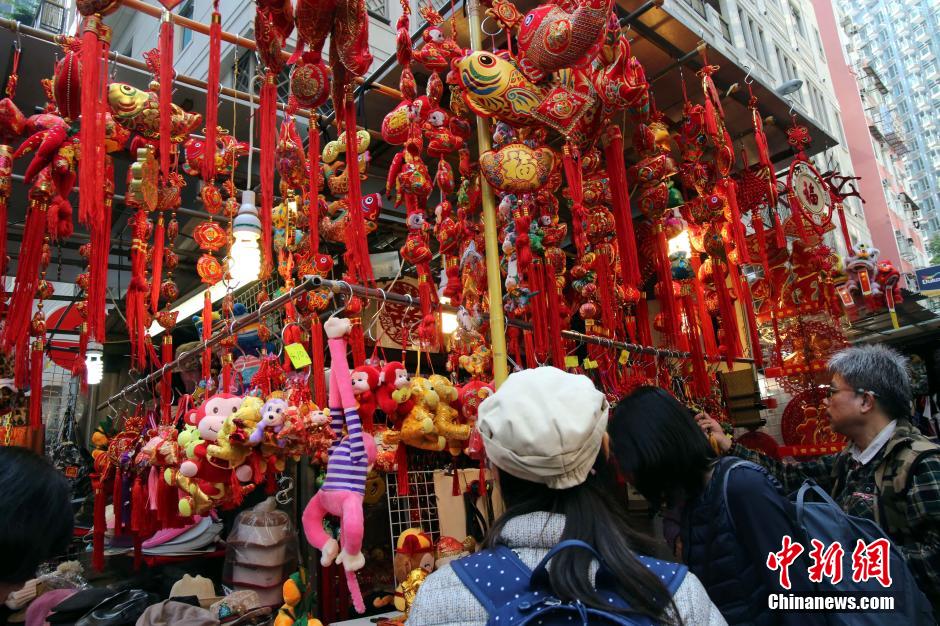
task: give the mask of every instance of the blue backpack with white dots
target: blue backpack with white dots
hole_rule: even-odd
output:
[[[548,562],[561,551],[567,549],[583,549],[589,551],[600,564],[594,579],[597,591],[608,599],[612,608],[629,610],[630,606],[614,592],[613,578],[597,551],[587,543],[577,540],[565,540],[553,547],[532,572],[510,548],[501,545],[452,562],[451,566],[458,577],[489,613],[488,626],[584,625],[651,626],[659,622],[642,615],[610,612],[586,606],[579,601],[563,601],[553,595],[547,569]],[[688,570],[685,566],[638,555],[638,559],[663,582],[671,597],[681,584]]]

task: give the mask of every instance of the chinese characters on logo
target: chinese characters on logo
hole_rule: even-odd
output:
[[[892,584],[890,573],[890,545],[887,539],[881,538],[866,544],[863,540],[859,539],[852,553],[852,582],[866,582],[873,579],[886,588]],[[811,549],[808,554],[812,562],[808,569],[809,581],[820,584],[826,578],[833,586],[843,580],[843,558],[846,552],[838,541],[828,546],[816,539],[811,539]],[[800,542],[795,542],[787,535],[783,537],[781,551],[768,553],[766,564],[771,571],[778,571],[780,587],[790,590],[792,585],[790,577],[789,568],[806,549]]]

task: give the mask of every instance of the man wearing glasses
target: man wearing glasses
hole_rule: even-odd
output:
[[[827,395],[823,402],[832,430],[845,436],[850,442],[842,452],[801,463],[784,463],[734,443],[726,436],[717,421],[702,413],[696,418],[705,433],[713,437],[722,453],[741,457],[764,466],[781,482],[787,493],[794,492],[807,477],[826,490],[847,514],[873,520],[881,526],[901,550],[921,588],[931,601],[936,615],[940,615],[940,447],[926,439],[910,422],[912,395],[906,359],[896,351],[881,345],[863,345],[845,349],[835,354],[829,362],[831,384],[823,387]]]

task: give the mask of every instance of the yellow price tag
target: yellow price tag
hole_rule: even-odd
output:
[[[285,345],[284,349],[288,356],[294,368],[299,369],[309,366],[312,362],[307,352],[302,344],[298,343]]]
[[[577,368],[579,365],[579,361],[577,356],[570,355],[565,357],[565,367],[570,369],[571,368]]]
[[[583,362],[584,369],[588,370],[593,369],[598,369],[598,363],[590,358],[585,358]]]
[[[628,363],[629,357],[629,352],[626,350],[622,350],[619,357],[619,360],[618,360],[621,365],[625,365]]]

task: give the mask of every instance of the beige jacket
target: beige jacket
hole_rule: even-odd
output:
[[[485,626],[488,616],[486,611],[459,579],[448,564],[441,569],[431,574],[422,585],[409,614],[406,626],[436,626],[440,625]],[[560,541],[564,525],[564,517],[560,515],[541,512],[515,517],[505,525],[501,538],[508,547],[512,548],[529,568],[534,568],[554,545]],[[725,626],[726,622],[708,596],[700,581],[691,573],[687,573],[673,599],[684,624],[688,626]]]

